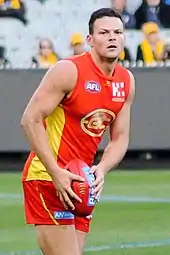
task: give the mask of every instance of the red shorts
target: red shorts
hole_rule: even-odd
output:
[[[75,225],[75,229],[85,232],[89,232],[89,229],[92,216],[90,215],[87,217],[80,217],[74,216],[70,211],[66,211],[56,194],[56,189],[51,181],[37,180],[23,182],[24,197],[25,215],[27,224],[42,225]]]

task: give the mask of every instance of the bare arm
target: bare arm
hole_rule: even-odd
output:
[[[73,90],[77,79],[77,69],[75,65],[70,61],[59,61],[54,67],[47,72],[28,104],[22,117],[21,124],[28,139],[33,149],[39,158],[46,168],[48,172],[52,177],[59,168],[49,146],[48,141],[43,123],[46,117],[50,115],[59,104],[65,95],[67,93]]]
[[[104,173],[106,173],[111,169],[119,164],[123,158],[127,150],[129,142],[130,119],[131,111],[131,107],[135,93],[135,83],[133,75],[129,71],[131,81],[130,92],[129,90],[129,95],[122,109],[118,115],[114,123],[111,125],[110,130],[110,142],[106,148],[104,152],[101,160],[98,166],[99,167],[103,169]]]

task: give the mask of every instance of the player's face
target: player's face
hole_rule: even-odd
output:
[[[124,27],[122,22],[119,18],[111,17],[104,17],[96,20],[94,24],[93,34],[89,36],[89,44],[97,54],[101,57],[103,57],[109,59],[114,59],[118,58],[124,47],[125,40],[124,31]]]

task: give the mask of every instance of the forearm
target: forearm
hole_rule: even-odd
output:
[[[28,140],[33,150],[41,161],[42,163],[45,167],[50,176],[52,177],[55,175],[56,171],[60,169],[56,162],[55,158],[50,148],[48,140],[44,126],[42,122],[43,121],[26,121],[24,120],[21,124]]]
[[[104,151],[103,155],[99,164],[99,165],[103,170],[106,175],[110,170],[114,168],[121,162],[124,157],[128,147],[128,142],[129,144],[128,138],[125,139],[123,136],[118,139],[114,141],[111,141],[108,145]]]

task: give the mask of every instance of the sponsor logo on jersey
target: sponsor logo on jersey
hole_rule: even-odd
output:
[[[115,115],[112,111],[105,109],[98,109],[96,110],[95,110],[86,115],[81,121],[81,128],[82,128],[84,132],[93,137],[101,137],[105,131],[107,127],[108,126],[113,122],[116,116]]]
[[[85,83],[85,87],[86,91],[93,93],[99,93],[101,90],[101,85],[98,83],[94,81],[89,81]]]
[[[117,102],[125,102],[125,90],[124,92],[125,83],[123,82],[119,82],[121,83],[117,82],[113,82],[112,85],[112,101]]]

